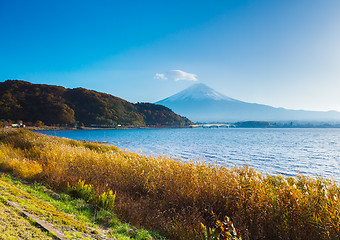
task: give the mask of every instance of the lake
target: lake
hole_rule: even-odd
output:
[[[87,130],[73,130],[39,131],[44,134],[81,140],[108,142],[122,149],[127,149],[136,152],[141,152],[147,155],[153,154],[155,156],[162,155],[189,160],[211,162],[227,166],[242,165],[247,164],[264,173],[293,176],[299,173],[310,175],[319,175],[340,181],[340,129],[305,129],[301,128],[279,129],[265,128],[261,129],[223,128],[202,128],[196,129],[187,128],[183,129],[155,129]]]

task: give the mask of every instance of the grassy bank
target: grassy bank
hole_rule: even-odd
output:
[[[0,131],[0,170],[13,172],[17,176],[30,180],[40,181],[60,191],[67,191],[68,185],[76,187],[80,179],[91,185],[94,197],[91,201],[99,203],[103,192],[108,193],[111,189],[115,194],[114,212],[124,219],[137,226],[141,226],[154,230],[158,230],[172,239],[204,239],[202,224],[213,228],[217,219],[221,220],[226,216],[230,217],[236,228],[240,229],[243,239],[340,239],[340,204],[339,200],[340,188],[335,182],[319,178],[310,178],[301,175],[295,178],[276,176],[266,176],[248,167],[229,168],[195,163],[186,163],[163,157],[155,158],[120,150],[115,147],[93,143],[87,143],[43,135],[23,130]]]
[[[0,172],[0,239],[55,239],[54,237],[57,232],[65,239],[110,239],[125,240],[134,239],[143,240],[162,239],[161,237],[142,229],[138,229],[125,223],[120,222],[113,213],[104,209],[97,208],[82,199],[72,197],[65,193],[56,193],[40,183],[33,183],[23,182],[17,179],[14,179],[9,175]],[[44,229],[44,225],[50,226],[50,229]],[[23,212],[30,213],[30,217],[26,216]],[[38,219],[43,221],[37,224]]]
[[[21,212],[14,207],[8,204],[8,200],[14,201],[17,203],[16,199],[20,199],[18,195],[28,196],[26,194],[18,193],[18,189],[10,188],[7,186],[9,185],[6,181],[0,180],[0,240],[13,239],[29,239],[27,240],[36,239],[48,239],[53,240],[53,236],[48,234],[48,232],[44,231],[34,224],[33,220],[24,217]]]

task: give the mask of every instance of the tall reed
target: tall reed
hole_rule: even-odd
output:
[[[114,191],[114,211],[122,218],[133,224],[162,232],[172,239],[203,239],[202,226],[213,227],[217,218],[223,220],[227,215],[240,231],[243,239],[340,239],[340,188],[336,182],[318,177],[309,177],[301,175],[294,177],[274,176],[264,175],[253,169],[246,166],[229,168],[210,164],[187,162],[165,157],[152,157],[121,150],[115,147],[95,143],[83,142],[48,136],[23,130],[0,131],[0,169],[10,171],[21,177],[41,181],[59,190],[65,190],[68,185],[75,186],[80,179],[93,186],[98,198],[105,192]]]

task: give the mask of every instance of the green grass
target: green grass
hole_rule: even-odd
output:
[[[0,200],[0,239],[6,240],[17,239],[54,239],[50,237],[38,227],[34,226],[34,223],[25,218],[8,206],[7,206]]]
[[[34,184],[24,183],[17,179],[11,184],[9,176],[1,172],[0,177],[0,196],[5,203],[8,200],[16,202],[27,211],[33,213],[40,218],[48,222],[53,223],[60,228],[64,229],[65,237],[71,239],[87,239],[86,233],[105,235],[114,239],[137,239],[141,240],[154,239],[162,239],[161,237],[142,229],[138,229],[128,224],[122,222],[111,212],[102,209],[98,209],[94,206],[87,203],[82,199],[74,199],[67,194],[63,193],[57,193],[49,189],[45,186],[39,183],[32,183]],[[0,240],[2,235],[9,236],[8,232],[14,232],[15,228],[8,228],[3,234],[0,231]],[[3,212],[8,212],[3,203],[0,207]],[[40,233],[33,226],[34,231]],[[1,214],[0,219],[3,218]],[[17,232],[20,234],[21,230]]]
[[[62,229],[75,229],[75,231],[86,234],[88,230],[87,226],[81,222],[76,220],[69,215],[57,210],[54,206],[40,199],[17,187],[18,186],[18,182],[15,184],[0,180],[0,194],[2,199],[5,203],[9,201],[16,203],[25,211],[34,215],[38,218],[52,224],[56,227]],[[4,179],[3,175],[1,179]]]

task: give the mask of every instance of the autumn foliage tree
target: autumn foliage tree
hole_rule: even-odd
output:
[[[64,125],[74,125],[77,121],[88,125],[93,124],[113,126],[119,125],[152,125],[183,126],[192,124],[192,122],[174,113],[169,109],[163,106],[149,103],[142,103],[134,104],[117,97],[107,94],[81,88],[72,89],[68,89],[58,86],[37,84],[33,84],[25,81],[12,80],[8,80],[0,84],[0,119],[20,119],[26,122],[33,122],[41,121],[49,125],[53,124]]]

